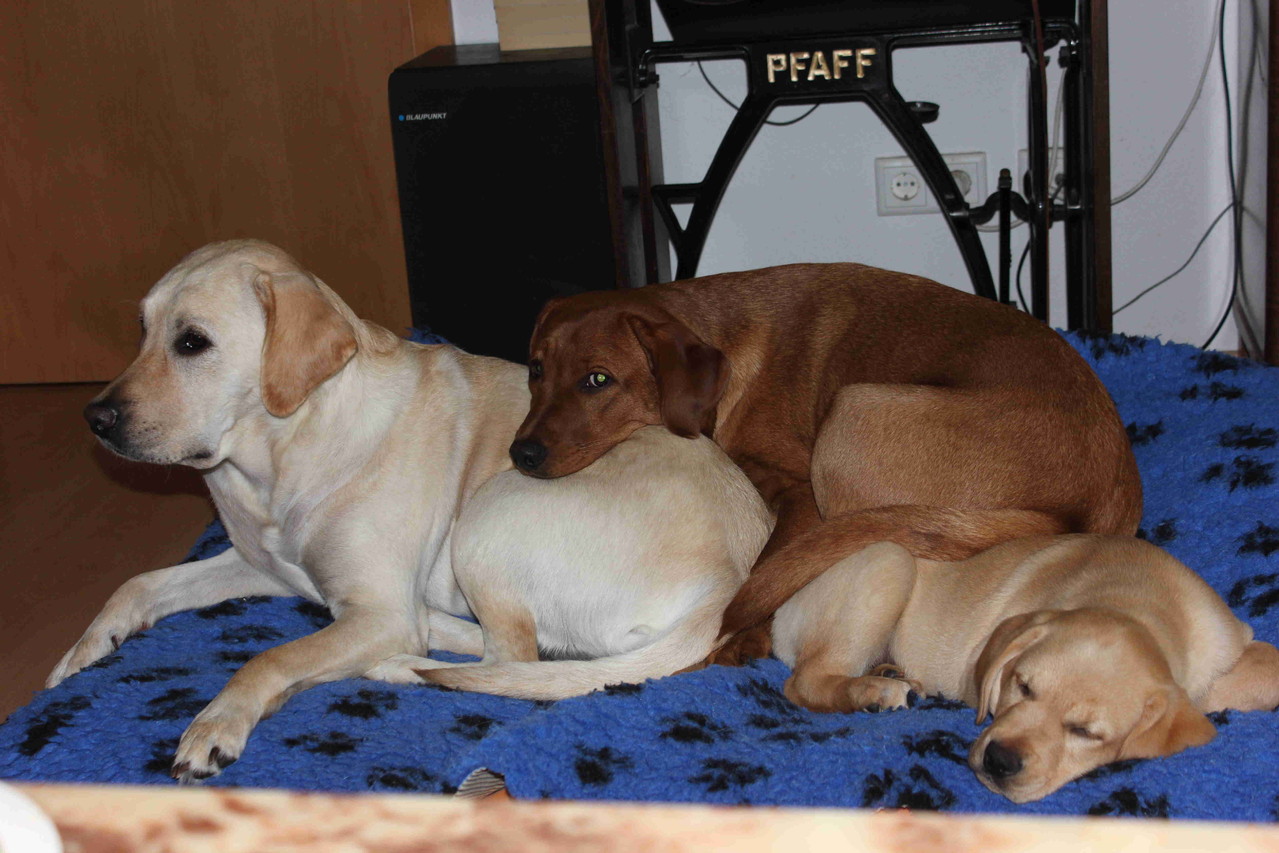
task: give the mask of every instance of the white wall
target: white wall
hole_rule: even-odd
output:
[[[966,289],[970,287],[959,253],[940,215],[878,217],[874,194],[873,159],[903,153],[889,133],[863,104],[826,105],[794,126],[764,128],[744,157],[714,222],[698,272],[702,274],[804,260],[854,260],[920,274]],[[1198,0],[1116,0],[1110,7],[1112,179],[1115,196],[1131,186],[1147,172],[1189,103],[1211,39],[1215,4]],[[1155,178],[1138,195],[1113,208],[1113,269],[1116,306],[1180,266],[1213,218],[1229,201],[1225,160],[1224,107],[1216,59],[1198,107]],[[1014,43],[899,50],[894,57],[896,87],[908,99],[941,103],[941,119],[927,127],[942,152],[985,151],[990,193],[1001,166],[1016,170],[1016,151],[1025,147],[1026,59]],[[1184,272],[1115,317],[1116,330],[1202,345],[1220,317],[1228,300],[1231,247],[1228,215]],[[694,64],[661,66],[661,130],[666,179],[674,183],[700,179],[733,113],[705,84]],[[496,27],[482,23],[491,0],[452,0],[459,43],[496,40]],[[726,95],[739,103],[745,87],[740,62],[705,63],[706,71]],[[1051,322],[1065,324],[1060,227],[1054,229]],[[1233,95],[1240,92],[1236,3],[1227,3],[1226,37]],[[1239,338],[1230,320],[1212,347],[1234,350]],[[996,234],[983,237],[992,264],[998,255]],[[1014,231],[1014,263],[1024,244],[1025,228]],[[792,117],[806,108],[792,107],[773,114],[778,120]],[[654,10],[657,38],[668,37],[659,14]],[[1055,98],[1058,71],[1053,64],[1049,96]],[[1264,179],[1255,169],[1249,181]]]

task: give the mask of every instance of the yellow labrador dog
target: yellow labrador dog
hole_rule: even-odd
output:
[[[251,240],[210,245],[190,255],[158,282],[142,303],[143,345],[137,360],[85,410],[91,428],[110,449],[135,460],[201,468],[234,547],[213,558],[144,574],[124,584],[47,680],[53,686],[168,614],[247,595],[301,595],[329,606],[334,624],[251,659],[183,733],[173,767],[174,776],[188,782],[210,777],[240,755],[254,726],[293,694],[321,682],[357,676],[421,683],[416,671],[436,665],[420,656],[435,648],[485,656],[485,663],[538,660],[539,645],[553,655],[606,660],[535,663],[528,673],[495,667],[458,667],[456,685],[552,699],[616,683],[666,675],[702,659],[712,647],[720,613],[740,584],[768,534],[771,521],[751,483],[711,441],[689,442],[658,428],[641,432],[576,476],[543,483],[509,472],[508,446],[529,405],[525,367],[440,346],[417,346],[355,316],[336,294],[276,247]],[[486,629],[448,614],[470,615],[473,607]]]
[[[995,717],[969,750],[969,765],[989,789],[1019,803],[1040,799],[1095,767],[1121,759],[1158,757],[1211,741],[1216,731],[1204,714],[1220,709],[1259,710],[1279,706],[1279,649],[1253,639],[1252,629],[1235,617],[1219,596],[1196,574],[1153,544],[1130,537],[1081,534],[1013,540],[955,564],[917,560],[895,543],[879,543],[841,561],[802,590],[778,612],[773,635],[775,653],[794,670],[784,689],[790,700],[817,711],[874,710],[905,705],[911,689],[961,700],[977,708],[978,722]],[[906,675],[864,674],[885,660]]]
[[[741,470],[709,438],[685,439],[660,426],[643,427],[576,474],[554,480],[537,480],[509,470],[492,478],[469,500],[455,530],[453,563],[457,581],[483,628],[484,658],[478,666],[406,657],[391,661],[377,675],[387,680],[427,681],[455,688],[532,699],[561,699],[620,683],[632,683],[667,675],[701,662],[714,647],[722,611],[742,584],[771,531],[772,519],[760,495]]]
[[[294,693],[319,683],[363,675],[386,657],[438,647],[477,654],[482,650],[478,627],[444,615],[468,611],[450,570],[450,534],[463,502],[491,476],[511,467],[506,448],[529,406],[525,369],[517,364],[464,354],[453,347],[416,345],[354,315],[335,293],[276,247],[251,240],[205,246],[184,259],[158,282],[142,302],[143,343],[137,359],[86,408],[85,416],[103,444],[132,460],[201,468],[234,547],[210,559],[142,574],[123,585],[47,680],[50,687],[111,651],[125,638],[170,613],[248,595],[300,595],[328,605],[336,621],[311,635],[266,651],[245,664],[183,734],[173,766],[173,776],[188,781],[210,777],[239,756],[253,727]]]

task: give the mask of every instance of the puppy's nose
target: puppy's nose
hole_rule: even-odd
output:
[[[537,470],[544,462],[548,454],[547,447],[535,439],[522,439],[512,443],[509,452],[513,463],[522,470],[531,472]]]
[[[116,425],[119,421],[120,413],[115,407],[105,402],[93,402],[87,405],[83,411],[83,415],[93,432],[99,436],[106,436]]]
[[[1023,765],[1021,757],[1017,752],[998,741],[992,741],[987,744],[983,760],[983,766],[986,772],[994,779],[1004,779],[1014,775],[1021,771]]]

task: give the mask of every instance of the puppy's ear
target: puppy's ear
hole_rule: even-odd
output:
[[[1121,746],[1118,759],[1149,758],[1171,755],[1187,748],[1206,744],[1214,738],[1216,731],[1211,721],[1192,704],[1183,688],[1174,683],[1157,689],[1147,697],[1141,718]]]
[[[328,302],[310,277],[302,274],[272,275],[258,269],[254,274],[253,287],[264,309],[266,325],[261,371],[261,395],[267,411],[277,417],[285,417],[297,410],[314,389],[344,366],[357,349],[354,331],[348,321]]]
[[[1004,669],[1025,651],[1045,636],[1050,629],[1047,623],[1057,616],[1057,611],[1043,610],[1016,615],[1001,622],[991,634],[975,666],[974,677],[978,690],[977,723],[982,723],[989,714],[993,714],[998,706]]]
[[[717,405],[721,398],[729,376],[729,365],[722,353],[702,341],[682,323],[674,320],[655,323],[631,314],[625,319],[648,355],[650,366],[657,383],[663,422],[671,432],[690,439],[700,434],[711,436],[715,425]]]

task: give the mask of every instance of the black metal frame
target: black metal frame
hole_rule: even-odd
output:
[[[1040,319],[1048,320],[1048,229],[1049,218],[1066,222],[1068,328],[1097,327],[1096,271],[1087,254],[1091,251],[1093,198],[1087,172],[1092,161],[1093,116],[1086,19],[1079,21],[1050,20],[1042,22],[1044,48],[1063,42],[1066,158],[1061,202],[1054,204],[1048,184],[1048,139],[1045,73],[1031,20],[878,32],[858,32],[750,43],[653,43],[651,36],[631,29],[626,77],[635,101],[657,82],[656,66],[662,63],[737,58],[747,63],[748,92],[700,182],[679,184],[656,184],[651,187],[654,205],[668,232],[678,263],[676,278],[694,277],[715,214],[737,166],[771,111],[781,105],[865,101],[913,159],[937,200],[966,265],[975,293],[993,299],[999,298],[976,226],[992,217],[998,209],[999,192],[980,208],[969,207],[923,124],[932,119],[901,96],[892,83],[892,53],[898,47],[1018,40],[1030,61],[1028,110],[1030,169],[1023,202],[1009,206],[1030,228],[1031,312]],[[870,50],[872,60],[866,67],[843,67],[837,78],[828,60],[823,74],[792,74],[789,68],[775,69],[769,81],[769,56],[798,54],[830,56],[833,50]],[[681,203],[693,203],[687,226],[680,226],[672,206]]]

